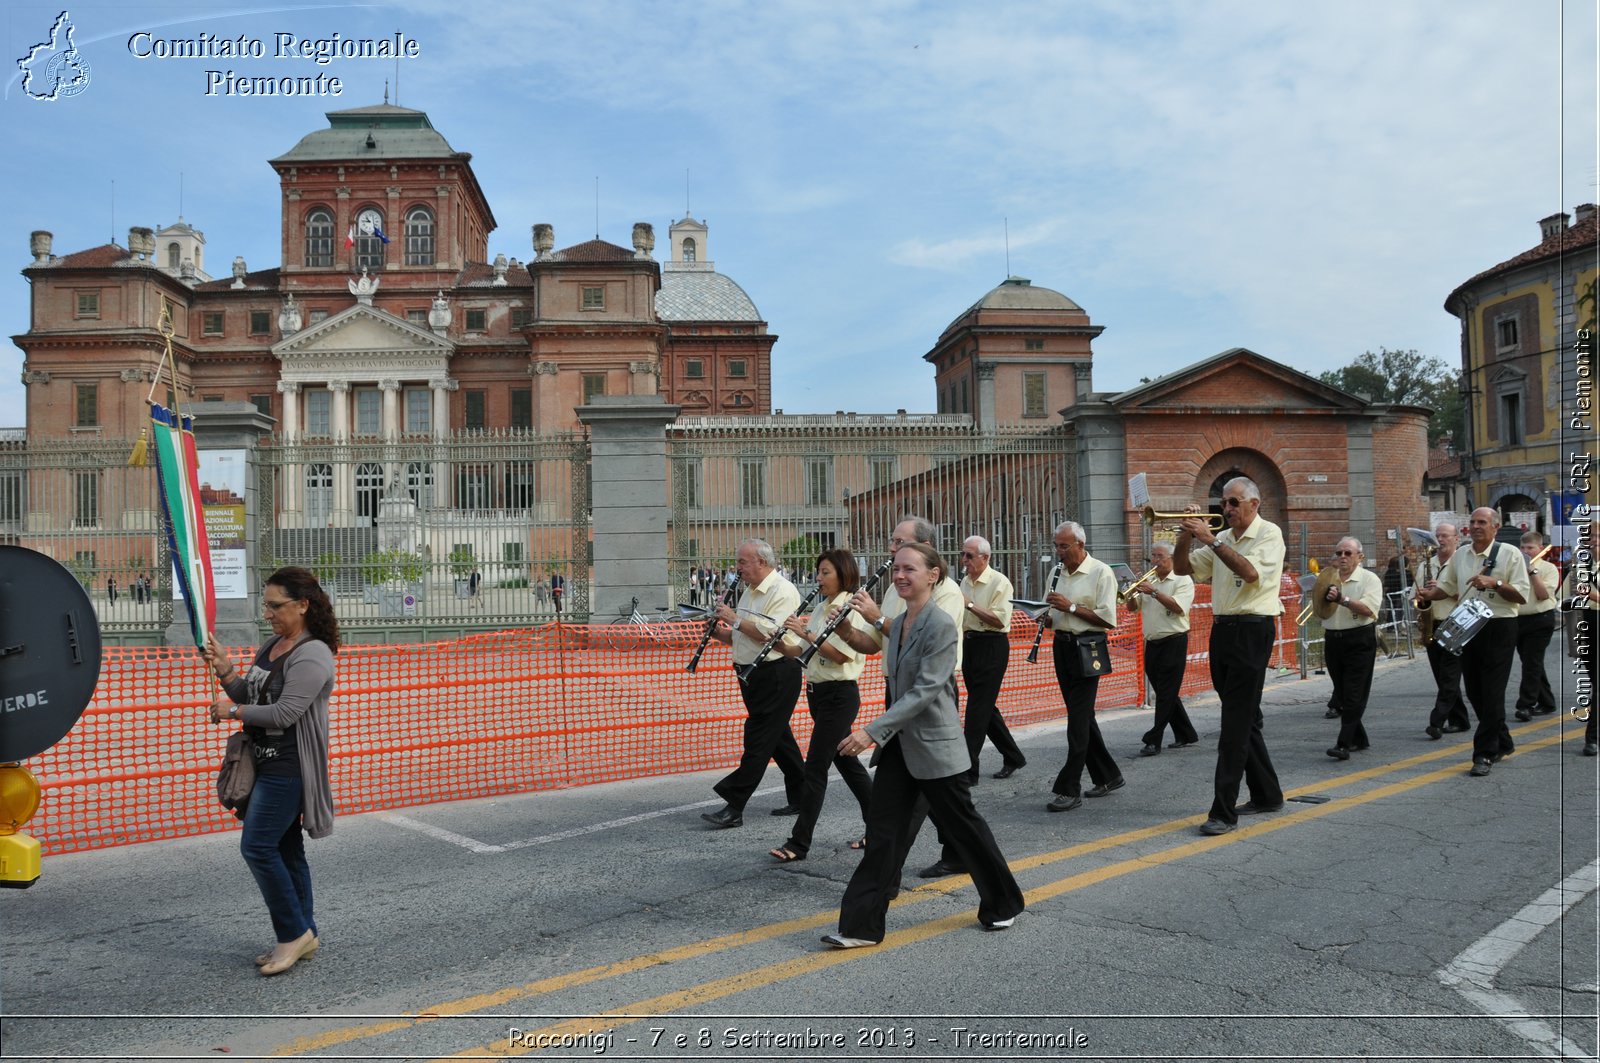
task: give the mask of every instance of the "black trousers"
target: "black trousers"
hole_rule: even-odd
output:
[[[1436,683],[1436,698],[1429,717],[1429,726],[1442,727],[1447,724],[1464,731],[1470,724],[1468,709],[1461,690],[1462,658],[1445,650],[1434,641],[1430,640],[1425,647],[1429,664]]]
[[[1092,783],[1098,785],[1119,779],[1121,772],[1105,745],[1095,717],[1095,704],[1100,677],[1075,677],[1077,649],[1069,633],[1059,632],[1052,637],[1052,656],[1056,677],[1068,715],[1068,756],[1053,785],[1053,793],[1064,795],[1080,794],[1082,773],[1087,766]]]
[[[769,759],[775,761],[784,775],[787,803],[799,806],[805,792],[804,763],[790,726],[790,720],[800,692],[803,673],[797,659],[786,657],[778,660],[768,660],[756,668],[740,691],[748,713],[743,736],[743,755],[735,770],[716,784],[714,789],[734,810],[741,812],[764,776]]]
[[[859,688],[854,680],[807,684],[808,708],[813,721],[813,729],[804,765],[804,793],[798,805],[800,810],[784,848],[802,855],[808,852],[813,839],[814,829],[826,798],[829,767],[835,767],[856,799],[865,821],[871,790],[871,776],[856,756],[840,756],[836,748],[851,730],[860,708]]]
[[[1179,695],[1186,671],[1189,633],[1185,631],[1145,642],[1145,673],[1155,693],[1154,723],[1143,736],[1143,743],[1160,747],[1166,728],[1170,725],[1174,740],[1187,743],[1198,741],[1198,735],[1189,718]]]
[[[1518,617],[1491,618],[1464,649],[1461,659],[1463,680],[1466,696],[1479,720],[1474,736],[1474,758],[1491,758],[1510,754],[1515,748],[1506,722],[1505,699],[1511,666],[1516,650]]]
[[[998,632],[972,632],[964,635],[962,673],[967,695],[964,732],[972,764],[968,779],[975,782],[979,775],[980,752],[985,738],[991,741],[1007,766],[1022,767],[1027,763],[997,707],[998,695],[1009,663],[1010,641],[1006,634]]]
[[[1260,704],[1264,681],[1276,634],[1276,621],[1274,617],[1215,616],[1209,642],[1211,679],[1220,701],[1220,729],[1211,818],[1228,823],[1237,823],[1236,806],[1241,779],[1247,784],[1252,799],[1257,805],[1273,805],[1283,802],[1282,790],[1270,760],[1263,733],[1263,717]]]
[[[1377,644],[1375,624],[1344,630],[1325,630],[1325,661],[1333,686],[1333,696],[1340,710],[1340,728],[1336,744],[1341,749],[1365,749],[1369,744],[1362,720],[1369,699],[1375,664]]]
[[[1515,709],[1535,714],[1553,712],[1556,708],[1556,701],[1544,664],[1545,655],[1555,631],[1557,612],[1552,610],[1545,612],[1517,617],[1517,654],[1521,664],[1521,676]]]
[[[1024,910],[1025,900],[987,824],[974,808],[964,772],[941,779],[915,779],[905,763],[898,735],[883,748],[876,767],[867,819],[867,848],[846,889],[840,911],[839,934],[881,943],[886,933],[886,912],[891,898],[897,893],[906,852],[902,836],[920,796],[926,801],[947,840],[973,878],[980,897],[978,919],[985,924],[1015,917]]]

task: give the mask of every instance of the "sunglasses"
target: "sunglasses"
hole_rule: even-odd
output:
[[[1223,498],[1222,505],[1229,507],[1242,507],[1246,500],[1242,498]]]
[[[1345,556],[1357,556],[1357,551],[1341,550],[1334,551],[1334,556],[1344,557]]]

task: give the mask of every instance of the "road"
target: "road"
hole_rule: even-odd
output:
[[[332,838],[310,845],[324,948],[282,978],[258,978],[249,958],[268,944],[271,928],[230,834],[52,857],[33,889],[0,893],[0,1055],[7,1059],[501,1058],[768,1059],[1453,1059],[1596,1058],[1598,763],[1579,756],[1582,727],[1563,714],[1513,726],[1519,750],[1485,778],[1469,778],[1470,735],[1431,742],[1422,734],[1432,682],[1424,659],[1381,661],[1367,724],[1374,747],[1341,764],[1325,756],[1338,724],[1323,719],[1326,677],[1269,684],[1266,736],[1283,785],[1294,802],[1219,839],[1196,834],[1210,800],[1217,716],[1213,698],[1190,702],[1202,745],[1137,758],[1146,713],[1103,713],[1102,728],[1129,785],[1067,814],[1046,813],[1050,782],[1066,751],[1059,724],[1019,732],[1030,765],[1002,783],[990,750],[976,798],[1028,895],[1029,909],[1008,933],[981,932],[969,879],[915,880],[937,853],[931,829],[919,841],[881,948],[836,953],[821,946],[856,858],[844,843],[860,832],[851,801],[836,781],[809,861],[778,867],[765,852],[786,837],[775,770],[738,830],[706,831],[697,813],[714,807],[711,772],[342,818]]]

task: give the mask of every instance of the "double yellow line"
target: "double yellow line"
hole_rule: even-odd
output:
[[[833,926],[838,912],[831,910],[802,918],[780,922],[435,1005],[402,1018],[333,1030],[289,1041],[272,1053],[277,1056],[296,1056],[400,1031],[440,1018],[470,1014],[676,962],[700,958],[800,932]],[[606,1018],[668,1014],[972,927],[972,913],[962,912],[927,921],[890,933],[876,949],[821,951],[706,982],[582,1018],[550,1025],[527,1033],[554,1038],[604,1029]],[[1063,878],[1025,892],[1029,906],[1138,871],[1157,867],[1314,820],[1350,808],[1406,793],[1461,774],[1463,765],[1455,763],[1320,805],[1309,805],[1293,812],[1259,819],[1225,836],[1196,838],[1147,855],[1132,857]],[[1016,873],[1167,835],[1200,825],[1207,817],[1202,813],[1012,861]],[[1463,749],[1454,745],[1285,792],[1287,797],[1345,787],[1462,755]],[[961,874],[902,893],[892,906],[902,909],[971,885],[970,877]],[[518,1056],[534,1051],[495,1041],[444,1058],[457,1059]],[[1519,755],[1562,742],[1562,734],[1518,743]],[[1518,735],[1527,735],[1559,725],[1559,718],[1517,728]]]

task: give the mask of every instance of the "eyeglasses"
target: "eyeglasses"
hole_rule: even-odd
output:
[[[904,540],[897,537],[891,537],[890,540],[891,546],[896,549],[904,545],[908,544],[911,540]]]
[[[1356,556],[1358,552],[1357,551],[1343,550],[1334,550],[1334,556],[1342,557],[1347,556]]]
[[[982,555],[972,552],[964,551],[959,555],[963,559],[969,559],[978,557]]]
[[[1246,500],[1242,498],[1231,498],[1225,497],[1222,501],[1222,505],[1229,507],[1241,507],[1245,504]]]
[[[263,604],[266,609],[274,612],[299,600],[294,599],[276,602],[263,599]]]

